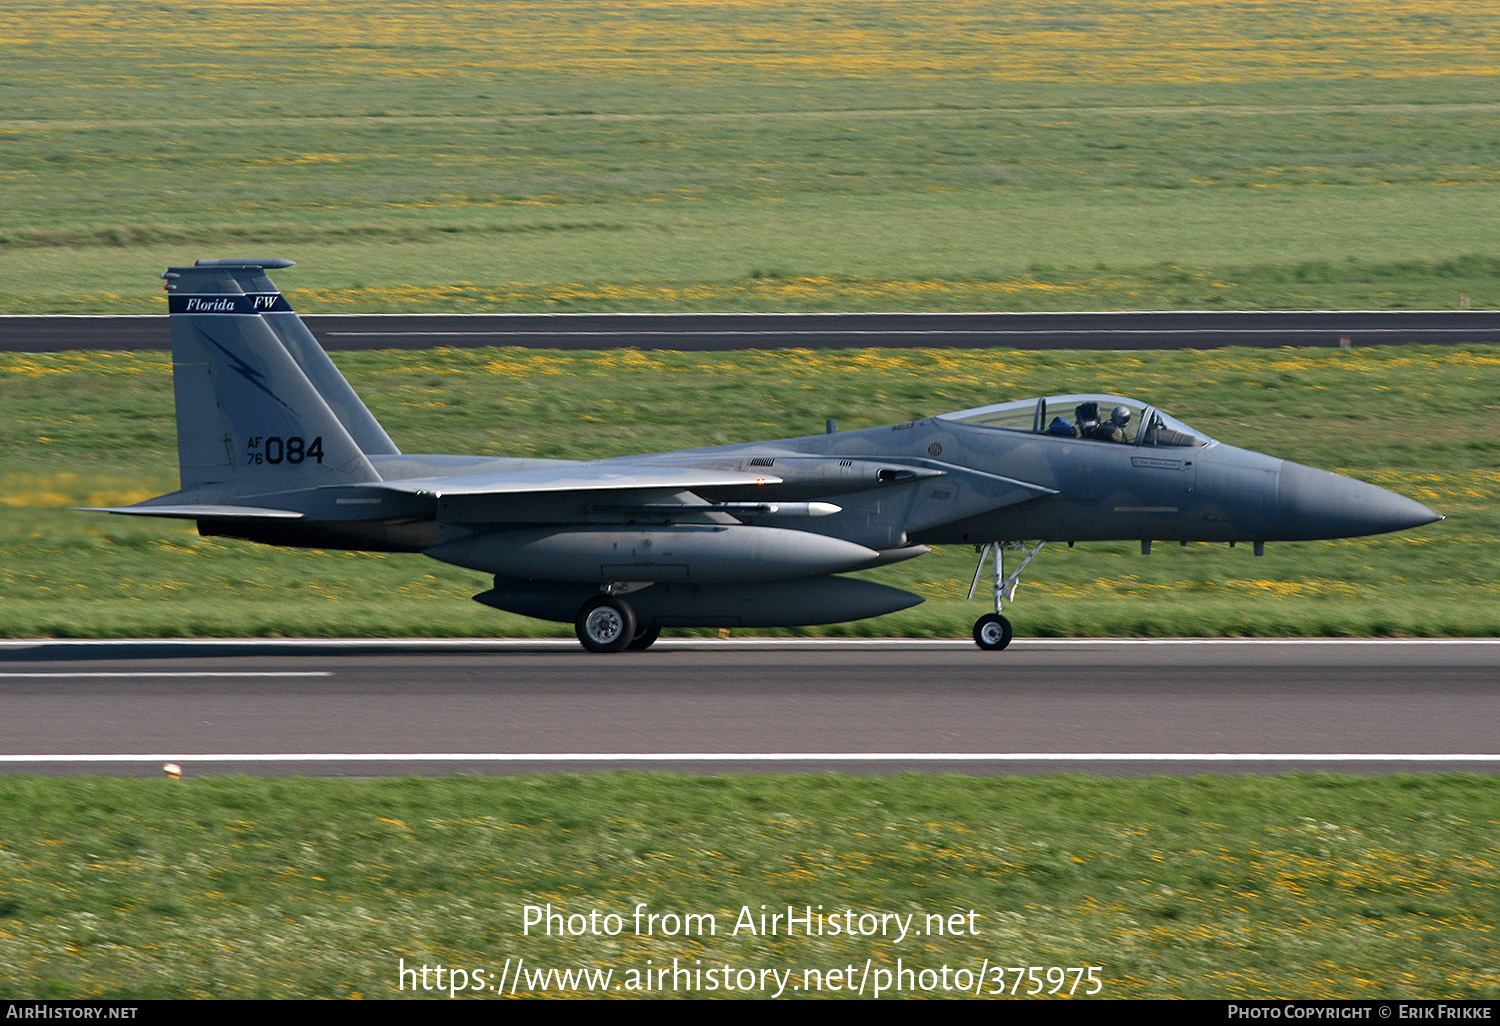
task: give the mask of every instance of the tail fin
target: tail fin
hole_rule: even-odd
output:
[[[163,276],[168,285],[182,489],[224,483],[237,495],[380,480],[366,456],[399,452],[270,280],[265,269],[292,266],[290,260],[199,260],[194,267],[171,267]]]

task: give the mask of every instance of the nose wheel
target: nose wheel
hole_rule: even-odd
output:
[[[974,640],[981,649],[998,651],[1007,647],[1013,636],[1013,630],[1010,621],[1001,614],[987,614],[976,621],[973,631]]]
[[[1013,638],[1013,629],[1010,621],[1002,614],[1005,603],[1013,602],[1015,590],[1021,573],[1046,543],[1040,542],[1030,549],[1021,542],[1006,542],[994,542],[978,546],[979,560],[968,596],[974,598],[982,580],[991,581],[995,613],[980,617],[973,626],[973,638],[981,649],[992,651],[1004,650]],[[1004,568],[1004,553],[1007,549],[1024,552],[1024,558],[1016,569],[1007,575]],[[986,562],[993,560],[993,573],[985,574]]]

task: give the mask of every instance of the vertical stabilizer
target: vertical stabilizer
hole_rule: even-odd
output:
[[[365,452],[393,453],[397,450],[265,274],[265,269],[290,266],[287,260],[201,260],[193,267],[173,267],[167,272],[182,488],[222,484],[234,495],[379,480]]]
[[[283,344],[362,451],[368,455],[396,455],[400,452],[329,358],[309,329],[273,284],[261,266],[237,269],[236,280],[248,295],[259,297],[261,315]],[[262,266],[271,266],[278,261],[259,261]]]

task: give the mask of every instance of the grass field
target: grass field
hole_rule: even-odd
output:
[[[164,312],[155,273],[200,256],[269,255],[300,261],[278,279],[303,311],[759,309],[1444,308],[1500,305],[1498,22],[1480,0],[1226,3],[658,0],[425,5],[387,0],[227,0],[211,6],[0,0],[0,313]],[[0,998],[395,997],[397,961],[496,972],[513,956],[540,968],[636,970],[682,960],[798,972],[853,964],[1101,966],[1102,997],[1496,998],[1496,794],[1492,777],[1259,779],[680,778],[624,775],[431,781],[0,779]],[[704,355],[487,351],[347,355],[339,363],[407,450],[603,455],[817,432],[828,415],[856,428],[1030,394],[1103,390],[1139,395],[1223,440],[1376,481],[1436,507],[1447,522],[1386,539],[1248,549],[1091,546],[1045,553],[1020,589],[1020,634],[1500,634],[1494,574],[1499,351],[1474,349],[1121,354],[884,352]],[[60,506],[125,503],[175,486],[171,391],[163,353],[0,358],[0,636],[505,634],[537,626],[466,602],[486,579],[417,558],[290,552],[199,538],[188,527],[61,511]],[[978,935],[894,944],[879,938],[523,938],[521,906],[551,902],[564,912],[700,911],[728,925],[742,906],[977,915]],[[918,610],[853,630],[962,635],[982,605],[960,601],[970,554],[947,550],[879,574],[930,597]]]
[[[463,969],[463,986],[498,987],[502,971],[584,970],[614,974],[600,989],[614,996],[772,996],[777,985],[758,977],[747,995],[684,978],[649,976],[649,968],[791,972],[787,997],[806,993],[806,971],[854,970],[841,985],[857,986],[868,958],[874,970],[916,969],[900,996],[963,996],[963,974],[995,998],[995,967],[1042,966],[1034,978],[1006,967],[1004,993],[1091,989],[1079,973],[1048,976],[1044,969],[1098,966],[1099,998],[1488,998],[1500,996],[1493,928],[1498,913],[1496,782],[1491,776],[1136,779],[786,776],[696,778],[626,774],[400,781],[0,779],[0,998],[437,997],[414,977],[398,992],[398,965]],[[787,906],[833,916],[896,913],[924,928],[928,916],[959,917],[959,933],[900,936],[892,921],[882,936],[867,919],[864,935],[733,932],[743,913],[785,913]],[[541,936],[525,927],[525,905],[595,919],[597,934]],[[642,904],[647,914],[708,917],[716,931],[671,935],[671,922],[633,919]],[[525,978],[517,993],[586,997],[588,986]],[[602,936],[608,914],[621,917],[613,936]]]
[[[1500,632],[1493,552],[1500,535],[1493,430],[1500,392],[1500,349],[1384,347],[1375,349],[1126,353],[881,350],[726,353],[562,352],[490,349],[339,354],[339,363],[405,451],[589,458],[817,433],[829,416],[846,429],[876,426],[1028,395],[1101,391],[1145,398],[1224,441],[1373,481],[1429,504],[1449,519],[1421,530],[1367,539],[1269,546],[1264,558],[1219,546],[1160,546],[1146,558],[1131,544],[1056,545],[1029,567],[1013,615],[1019,635],[1492,635]],[[88,514],[61,507],[124,504],[175,488],[175,434],[166,354],[74,353],[0,356],[0,452],[0,636],[251,636],[567,635],[572,628],[495,612],[466,600],[489,586],[487,577],[415,556],[288,550],[196,535],[192,524]],[[975,558],[965,546],[946,549],[869,575],[926,597],[914,610],[816,632],[964,637],[985,603],[964,601]]]
[[[976,0],[818,0],[796,5],[698,0],[636,4],[551,1],[458,7],[364,0],[341,4],[239,0],[164,15],[155,3],[114,0],[86,6],[0,1],[0,312],[154,311],[152,274],[167,264],[253,248],[303,263],[289,285],[302,309],[1058,309],[1184,307],[1456,307],[1500,304],[1493,231],[1500,204],[1495,62],[1500,30],[1483,2],[1423,3],[1396,11],[1370,0],[1261,4],[981,3]]]

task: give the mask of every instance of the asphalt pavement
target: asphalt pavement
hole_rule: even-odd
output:
[[[1215,312],[703,314],[460,314],[302,315],[327,351],[494,346],[589,350],[628,348],[691,351],[797,348],[971,348],[1141,350],[1300,346],[1419,344],[1500,343],[1500,310],[1450,311],[1279,311]],[[73,350],[163,350],[170,347],[166,316],[0,316],[0,352],[53,352]]]
[[[105,642],[0,642],[0,772],[156,775],[171,761],[191,775],[232,772],[344,776],[578,771],[613,768],[722,772],[1191,773],[1500,771],[1500,640],[1019,640],[1004,652],[982,652],[966,641],[664,639],[647,653],[585,654],[572,640]]]

